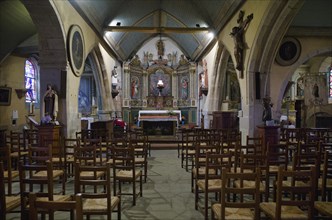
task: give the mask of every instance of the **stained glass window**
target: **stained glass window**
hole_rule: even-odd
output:
[[[25,65],[25,88],[27,89],[26,98],[26,102],[36,102],[37,99],[36,94],[36,71],[35,67],[31,61],[30,60],[26,60]]]
[[[332,97],[332,65],[329,69],[329,97]]]

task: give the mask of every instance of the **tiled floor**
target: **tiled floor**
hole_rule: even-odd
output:
[[[150,153],[153,154],[148,159],[149,168],[148,169],[148,182],[143,184],[143,197],[138,198],[136,206],[132,206],[132,197],[122,197],[122,219],[127,220],[187,220],[196,220],[203,219],[203,215],[194,208],[194,193],[191,192],[191,173],[185,171],[185,169],[181,168],[181,162],[179,158],[177,158],[177,150],[173,149],[174,150],[154,150]],[[59,220],[70,218],[66,213],[57,213],[55,217]],[[6,215],[8,220],[20,219],[20,215],[15,213]],[[73,181],[70,181],[67,185],[67,192],[69,193],[73,191]],[[90,219],[106,219],[105,216],[94,216]],[[116,213],[114,213],[112,217],[116,219]]]

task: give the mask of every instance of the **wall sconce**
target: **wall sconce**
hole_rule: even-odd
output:
[[[162,89],[164,88],[164,84],[162,80],[160,80],[162,79],[158,80],[157,87],[159,90],[159,96],[161,96]]]
[[[206,97],[208,93],[208,88],[201,88],[202,95],[203,93]]]
[[[21,99],[23,97],[24,97],[28,90],[26,89],[15,89],[16,93],[18,98]]]
[[[119,93],[119,91],[117,90],[112,90],[111,95],[112,93],[112,98],[114,99]]]

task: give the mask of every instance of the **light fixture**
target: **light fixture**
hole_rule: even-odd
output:
[[[162,79],[158,80],[157,87],[159,90],[159,96],[161,96],[162,89],[164,88],[164,84],[162,80],[160,80]]]
[[[202,95],[203,93],[206,97],[208,94],[208,88],[204,88],[206,87],[202,88],[201,89]]]
[[[28,91],[27,89],[15,89],[16,93],[18,98],[20,99],[25,96]]]
[[[112,93],[112,98],[114,99],[119,93],[119,91],[117,90],[112,90],[111,95]]]

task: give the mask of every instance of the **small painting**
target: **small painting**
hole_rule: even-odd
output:
[[[0,87],[0,105],[5,106],[9,106],[11,103],[11,97],[12,89],[8,87]]]

